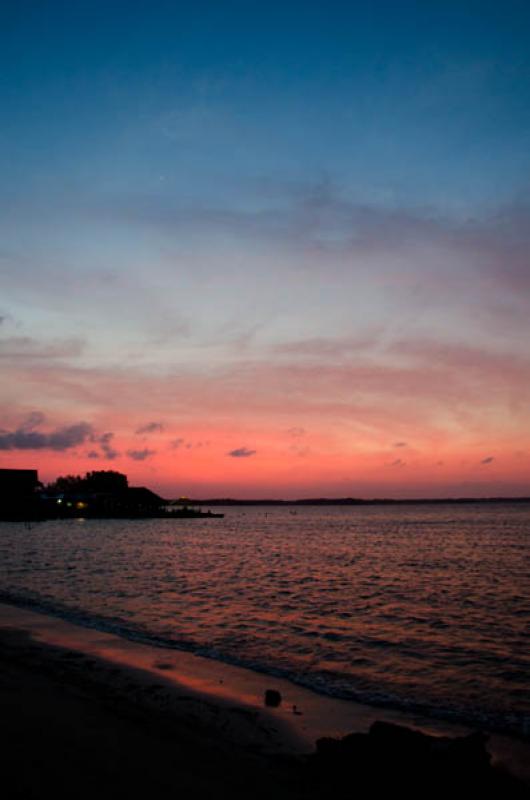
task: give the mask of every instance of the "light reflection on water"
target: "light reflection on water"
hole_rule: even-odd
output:
[[[188,647],[202,653],[286,675],[322,691],[448,715],[522,733],[530,716],[530,562],[530,506],[504,504],[496,506],[304,507],[291,514],[288,508],[226,508],[224,520],[75,521],[40,523],[27,531],[22,524],[0,523],[0,592],[20,602],[31,600],[47,610],[72,616],[83,613],[85,622]]]

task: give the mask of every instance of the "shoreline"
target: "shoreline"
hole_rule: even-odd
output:
[[[166,653],[169,659],[174,655],[174,662],[171,666],[173,678],[178,681],[179,670],[184,678],[191,666],[201,674],[214,676],[209,682],[209,691],[218,694],[215,676],[225,669],[236,685],[251,686],[250,695],[242,699],[237,688],[232,692],[233,699],[259,706],[263,695],[262,686],[274,683],[284,684],[288,696],[296,702],[296,696],[309,702],[309,706],[320,717],[331,717],[335,722],[332,726],[313,725],[309,735],[311,743],[321,736],[344,735],[352,729],[348,727],[352,709],[358,709],[354,720],[366,720],[360,728],[355,721],[355,731],[363,731],[376,719],[384,719],[403,725],[411,724],[428,734],[456,736],[479,730],[487,731],[488,735],[497,739],[524,743],[530,745],[530,731],[526,722],[521,730],[499,725],[497,721],[486,718],[478,712],[472,716],[447,710],[426,707],[419,704],[403,704],[390,698],[386,701],[378,697],[365,699],[327,691],[310,682],[306,682],[287,672],[275,672],[259,666],[231,659],[215,652],[205,652],[203,647],[194,648],[144,632],[138,632],[120,624],[79,611],[75,611],[7,593],[0,592],[0,626],[3,613],[10,608],[16,612],[34,614],[39,619],[48,618],[48,634],[61,623],[76,630],[75,640],[85,648],[89,642],[88,634],[80,638],[79,630],[99,632],[99,637],[108,636],[132,653],[151,652],[151,661],[156,660],[156,654]],[[141,665],[149,667],[149,656],[145,656]],[[65,626],[63,637],[67,635]]]
[[[185,707],[186,719],[201,730],[205,728],[236,750],[251,750],[254,757],[267,758],[281,756],[287,758],[304,757],[314,751],[316,740],[325,737],[341,737],[351,733],[365,733],[377,719],[413,728],[437,736],[461,736],[470,732],[469,728],[402,712],[367,706],[318,694],[282,678],[277,678],[187,652],[138,643],[113,634],[79,626],[48,615],[6,604],[0,604],[0,629],[3,636],[11,640],[12,656],[29,647],[43,671],[56,678],[67,664],[73,681],[98,694],[110,692],[125,705],[139,705],[152,714],[170,710],[178,719]],[[487,745],[494,764],[501,764],[530,787],[530,743],[494,734]],[[279,708],[265,708],[263,698],[267,688],[281,692],[282,702]]]
[[[457,505],[461,506],[478,505],[490,506],[507,504],[520,505],[530,504],[530,496],[461,497],[436,498],[347,498],[251,499],[219,498],[189,500],[191,506],[208,506],[227,509],[251,507],[278,508],[327,508],[331,507],[346,508],[363,508],[397,506],[432,506]],[[77,510],[73,508],[66,513],[58,514],[55,505],[52,513],[45,513],[36,506],[31,505],[19,508],[0,518],[0,522],[17,522],[28,524],[61,520],[83,519],[104,520],[194,519],[223,518],[225,515],[216,511],[188,510],[175,510],[175,500],[167,500],[160,504],[173,509],[161,512],[160,508],[148,510],[128,510],[112,512]]]

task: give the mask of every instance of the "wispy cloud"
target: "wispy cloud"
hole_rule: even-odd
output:
[[[303,427],[295,426],[296,427],[289,428],[287,431],[288,435],[294,438],[300,438],[306,435],[306,431]]]
[[[333,181],[324,180],[291,185],[278,181],[277,190],[261,197],[261,203],[254,202],[252,210],[225,206],[186,205],[166,193],[119,197],[110,209],[99,201],[99,209],[136,225],[140,224],[158,228],[175,235],[197,231],[214,235],[218,233],[240,239],[262,240],[313,252],[365,255],[369,253],[420,252],[426,247],[464,258],[476,274],[483,273],[515,288],[527,287],[529,278],[527,256],[530,234],[530,206],[525,203],[514,204],[472,219],[450,217],[432,208],[386,206],[381,204],[362,204],[347,197]],[[446,280],[454,258],[447,258],[441,279]],[[430,269],[425,260],[420,269],[424,273]]]
[[[320,358],[324,359],[344,355],[352,355],[356,353],[363,353],[371,349],[379,343],[382,330],[360,336],[334,337],[315,337],[276,344],[272,349],[275,354],[300,357]]]
[[[160,422],[151,422],[141,426],[137,428],[135,432],[139,435],[144,434],[148,434],[160,432],[164,431],[164,424]]]
[[[84,339],[74,337],[49,341],[44,340],[39,341],[29,336],[13,336],[0,339],[0,359],[27,360],[34,360],[57,359],[76,357],[82,354],[86,348]]]

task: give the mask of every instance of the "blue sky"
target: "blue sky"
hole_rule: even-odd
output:
[[[62,196],[81,190],[104,194],[122,191],[156,192],[163,177],[165,191],[173,197],[246,204],[255,192],[248,182],[263,177],[297,181],[335,180],[350,198],[371,204],[431,205],[465,213],[511,200],[514,193],[524,193],[529,160],[528,133],[530,114],[528,99],[530,12],[526,3],[449,2],[293,3],[174,3],[23,2],[4,7],[2,61],[3,170],[12,191],[25,189]]]

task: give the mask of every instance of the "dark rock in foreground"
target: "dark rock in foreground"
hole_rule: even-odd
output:
[[[272,689],[266,689],[264,696],[264,700],[265,706],[272,707],[278,707],[281,705],[282,699],[281,693],[279,691]]]
[[[487,737],[480,732],[456,738],[431,736],[416,730],[390,723],[378,721],[372,725],[368,734],[354,733],[339,739],[326,738],[318,740],[316,753],[311,757],[312,792],[340,792],[342,796],[360,796],[353,788],[375,791],[405,791],[409,797],[441,797],[450,793],[475,797],[528,798],[528,790],[517,780],[491,764],[491,758],[486,748]],[[351,785],[353,790],[345,794],[343,787]]]

